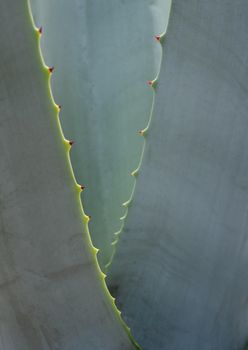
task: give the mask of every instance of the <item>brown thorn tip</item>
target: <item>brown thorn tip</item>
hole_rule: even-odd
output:
[[[51,74],[54,70],[54,66],[50,67],[48,69]]]
[[[40,26],[38,30],[39,34],[42,34],[43,30],[42,25],[41,28]]]
[[[139,135],[143,135],[144,133],[144,131],[143,130],[139,130],[138,133]]]
[[[85,188],[85,186],[84,185],[80,185],[81,190],[83,191]]]
[[[150,81],[147,81],[147,84],[151,86],[153,85],[153,81],[152,80],[148,80]]]
[[[155,38],[158,42],[160,41],[161,37],[158,35],[156,35]]]
[[[60,111],[62,107],[60,106],[62,105],[58,105],[58,107],[59,111]]]
[[[72,146],[75,142],[71,140],[70,142],[69,140],[69,145]]]

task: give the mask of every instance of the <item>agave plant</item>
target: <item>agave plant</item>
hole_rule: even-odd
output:
[[[153,38],[155,34],[164,31],[168,15],[169,0],[129,0],[124,2],[117,0],[100,1],[76,0],[70,1],[30,0],[36,26],[42,29],[41,48],[46,64],[55,68],[51,83],[54,97],[57,103],[62,105],[60,116],[63,130],[66,136],[76,142],[70,155],[76,180],[87,188],[82,196],[86,212],[92,216],[90,227],[93,243],[99,249],[98,260],[103,271],[113,253],[114,233],[119,231],[121,224],[120,218],[126,215],[126,209],[121,204],[127,202],[132,195],[134,180],[130,174],[138,166],[144,142],[136,133],[147,125],[152,105],[153,93],[146,85],[146,81],[154,78],[158,74],[161,56],[160,47]]]
[[[83,214],[80,199],[80,188],[75,181],[69,161],[70,142],[64,139],[59,124],[57,107],[52,101],[48,83],[52,70],[42,65],[38,46],[39,32],[32,26],[26,1],[4,1],[0,0],[1,80],[1,144],[2,148],[0,165],[1,173],[1,270],[0,274],[1,286],[0,298],[1,320],[0,348],[4,350],[16,349],[20,350],[49,349],[133,349],[134,347],[127,336],[116,311],[104,285],[103,276],[98,267],[95,257],[96,253],[89,239],[87,225],[88,217]],[[92,336],[94,329],[98,337]]]
[[[116,0],[105,2],[98,0],[30,0],[0,0],[0,134],[1,146],[0,169],[1,238],[0,253],[0,350],[129,350],[133,349],[156,350],[237,350],[245,349],[248,334],[247,315],[247,251],[248,157],[246,147],[248,128],[247,112],[248,4],[245,0],[230,1],[210,0],[173,0],[168,29],[165,36],[160,34],[166,29],[170,6],[169,0]],[[106,273],[109,288],[123,314],[123,321],[112,297],[109,293],[101,269]],[[161,72],[157,83],[162,47],[163,53]],[[131,175],[138,175],[136,190]],[[122,215],[122,229],[119,219]]]
[[[248,47],[247,43],[248,27],[248,1],[219,1],[191,0],[187,1],[173,0],[168,30],[163,48],[164,57],[161,68],[153,119],[147,137],[147,144],[133,205],[128,216],[109,275],[109,280],[120,307],[137,340],[145,344],[144,349],[163,349],[224,350],[243,349],[248,335],[247,313],[248,281],[247,277],[248,257],[247,239],[248,235],[247,209],[248,199],[248,138],[247,89]]]

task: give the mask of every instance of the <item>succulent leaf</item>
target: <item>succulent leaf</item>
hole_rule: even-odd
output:
[[[121,205],[129,199],[134,185],[134,179],[130,175],[137,167],[143,147],[143,140],[137,136],[137,131],[145,127],[149,118],[154,93],[146,85],[147,79],[153,79],[157,74],[160,62],[161,48],[152,38],[164,31],[168,14],[168,0],[125,0],[92,1],[82,0],[31,0],[35,20],[38,27],[42,26],[41,48],[47,65],[56,66],[52,79],[52,89],[56,103],[61,103],[63,107],[60,113],[62,127],[67,138],[75,140],[75,144],[71,153],[72,164],[77,181],[84,184],[87,189],[83,194],[83,199],[87,213],[91,215],[90,229],[94,245],[100,249],[98,256],[102,270],[112,257],[114,233],[120,229],[121,222],[119,218],[125,215],[126,208]]]
[[[114,260],[109,272],[109,284],[125,319],[144,350],[186,350],[224,350],[243,349],[248,336],[247,312],[248,282],[247,276],[248,264],[248,112],[248,45],[248,2],[244,0],[235,1],[173,0],[168,30],[163,46],[163,59],[156,94],[153,118],[146,139],[146,147],[135,195]]]
[[[0,350],[42,350],[55,349],[64,350],[135,349],[121,323],[120,317],[106,288],[103,275],[100,271],[96,259],[96,253],[91,243],[80,199],[80,190],[77,185],[70,164],[68,142],[63,138],[58,118],[58,111],[51,97],[49,82],[50,74],[41,61],[39,47],[40,34],[32,25],[27,1],[13,0],[0,0],[0,45],[1,49],[0,62],[0,142],[1,146],[0,169],[0,313]]]

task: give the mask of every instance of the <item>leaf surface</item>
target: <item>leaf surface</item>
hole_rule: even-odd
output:
[[[77,350],[81,349],[90,350],[130,350],[134,348],[124,329],[117,311],[114,307],[104,283],[104,278],[97,265],[95,253],[88,234],[87,218],[83,213],[80,200],[80,190],[74,179],[69,160],[69,143],[62,137],[56,108],[51,99],[49,84],[49,71],[41,62],[38,46],[38,33],[32,25],[28,10],[27,1],[13,0],[0,0],[1,19],[0,24],[0,146],[1,150],[0,165],[0,323],[0,350]]]
[[[46,64],[55,67],[52,83],[52,89],[56,103],[63,105],[60,115],[63,130],[66,137],[75,141],[71,156],[73,167],[77,181],[87,187],[83,194],[86,212],[91,215],[90,230],[94,245],[100,249],[98,257],[102,269],[108,263],[113,251],[114,233],[120,229],[121,224],[120,219],[127,210],[121,205],[128,200],[131,195],[134,183],[131,173],[138,165],[143,146],[143,138],[138,136],[138,131],[146,127],[152,106],[153,94],[146,81],[155,78],[159,68],[161,51],[160,46],[154,39],[154,35],[159,34],[164,30],[166,24],[168,1],[160,0],[111,0],[105,1],[69,0],[31,0],[36,25],[42,26],[43,32],[41,40],[41,46]]]
[[[109,274],[109,283],[126,320],[143,349],[196,350],[225,350],[242,349],[248,336],[247,311],[248,281],[247,277],[248,261],[248,106],[248,44],[248,3],[244,0],[234,1],[174,0],[167,33],[163,47],[163,60],[158,85],[153,118],[148,132],[145,152],[134,199]]]

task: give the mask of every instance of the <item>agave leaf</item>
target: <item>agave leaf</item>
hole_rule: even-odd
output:
[[[126,213],[122,203],[129,199],[134,183],[131,173],[138,165],[144,141],[137,132],[145,127],[149,118],[153,95],[146,82],[156,76],[160,61],[161,49],[152,36],[164,30],[167,12],[160,9],[168,7],[168,0],[128,0],[124,1],[118,0],[101,1],[75,0],[31,0],[32,8],[37,26],[42,26],[43,32],[41,43],[42,50],[46,64],[55,68],[52,84],[52,89],[56,103],[63,105],[60,115],[65,136],[76,141],[71,155],[72,163],[77,181],[87,187],[83,195],[86,212],[91,215],[90,229],[94,245],[100,249],[99,260],[102,270],[114,251],[111,243],[114,239],[114,234],[121,226],[120,218]]]
[[[163,48],[163,59],[151,127],[148,131],[145,153],[134,200],[109,274],[113,292],[136,338],[144,349],[195,350],[224,350],[243,349],[248,334],[247,313],[248,281],[247,277],[248,263],[248,78],[248,2],[244,0],[233,1],[173,0],[168,33]]]
[[[0,169],[0,206],[1,210],[0,225],[0,330],[0,349],[5,350],[43,350],[54,349],[65,350],[134,349],[121,323],[119,315],[105,287],[104,278],[97,265],[95,254],[88,235],[87,218],[83,213],[80,200],[80,189],[74,179],[69,160],[69,143],[63,139],[58,120],[57,110],[51,99],[48,81],[50,74],[46,66],[42,66],[38,46],[39,34],[32,26],[26,1],[15,0],[0,0],[1,19],[0,24],[0,111],[1,119],[0,138],[1,146]]]

